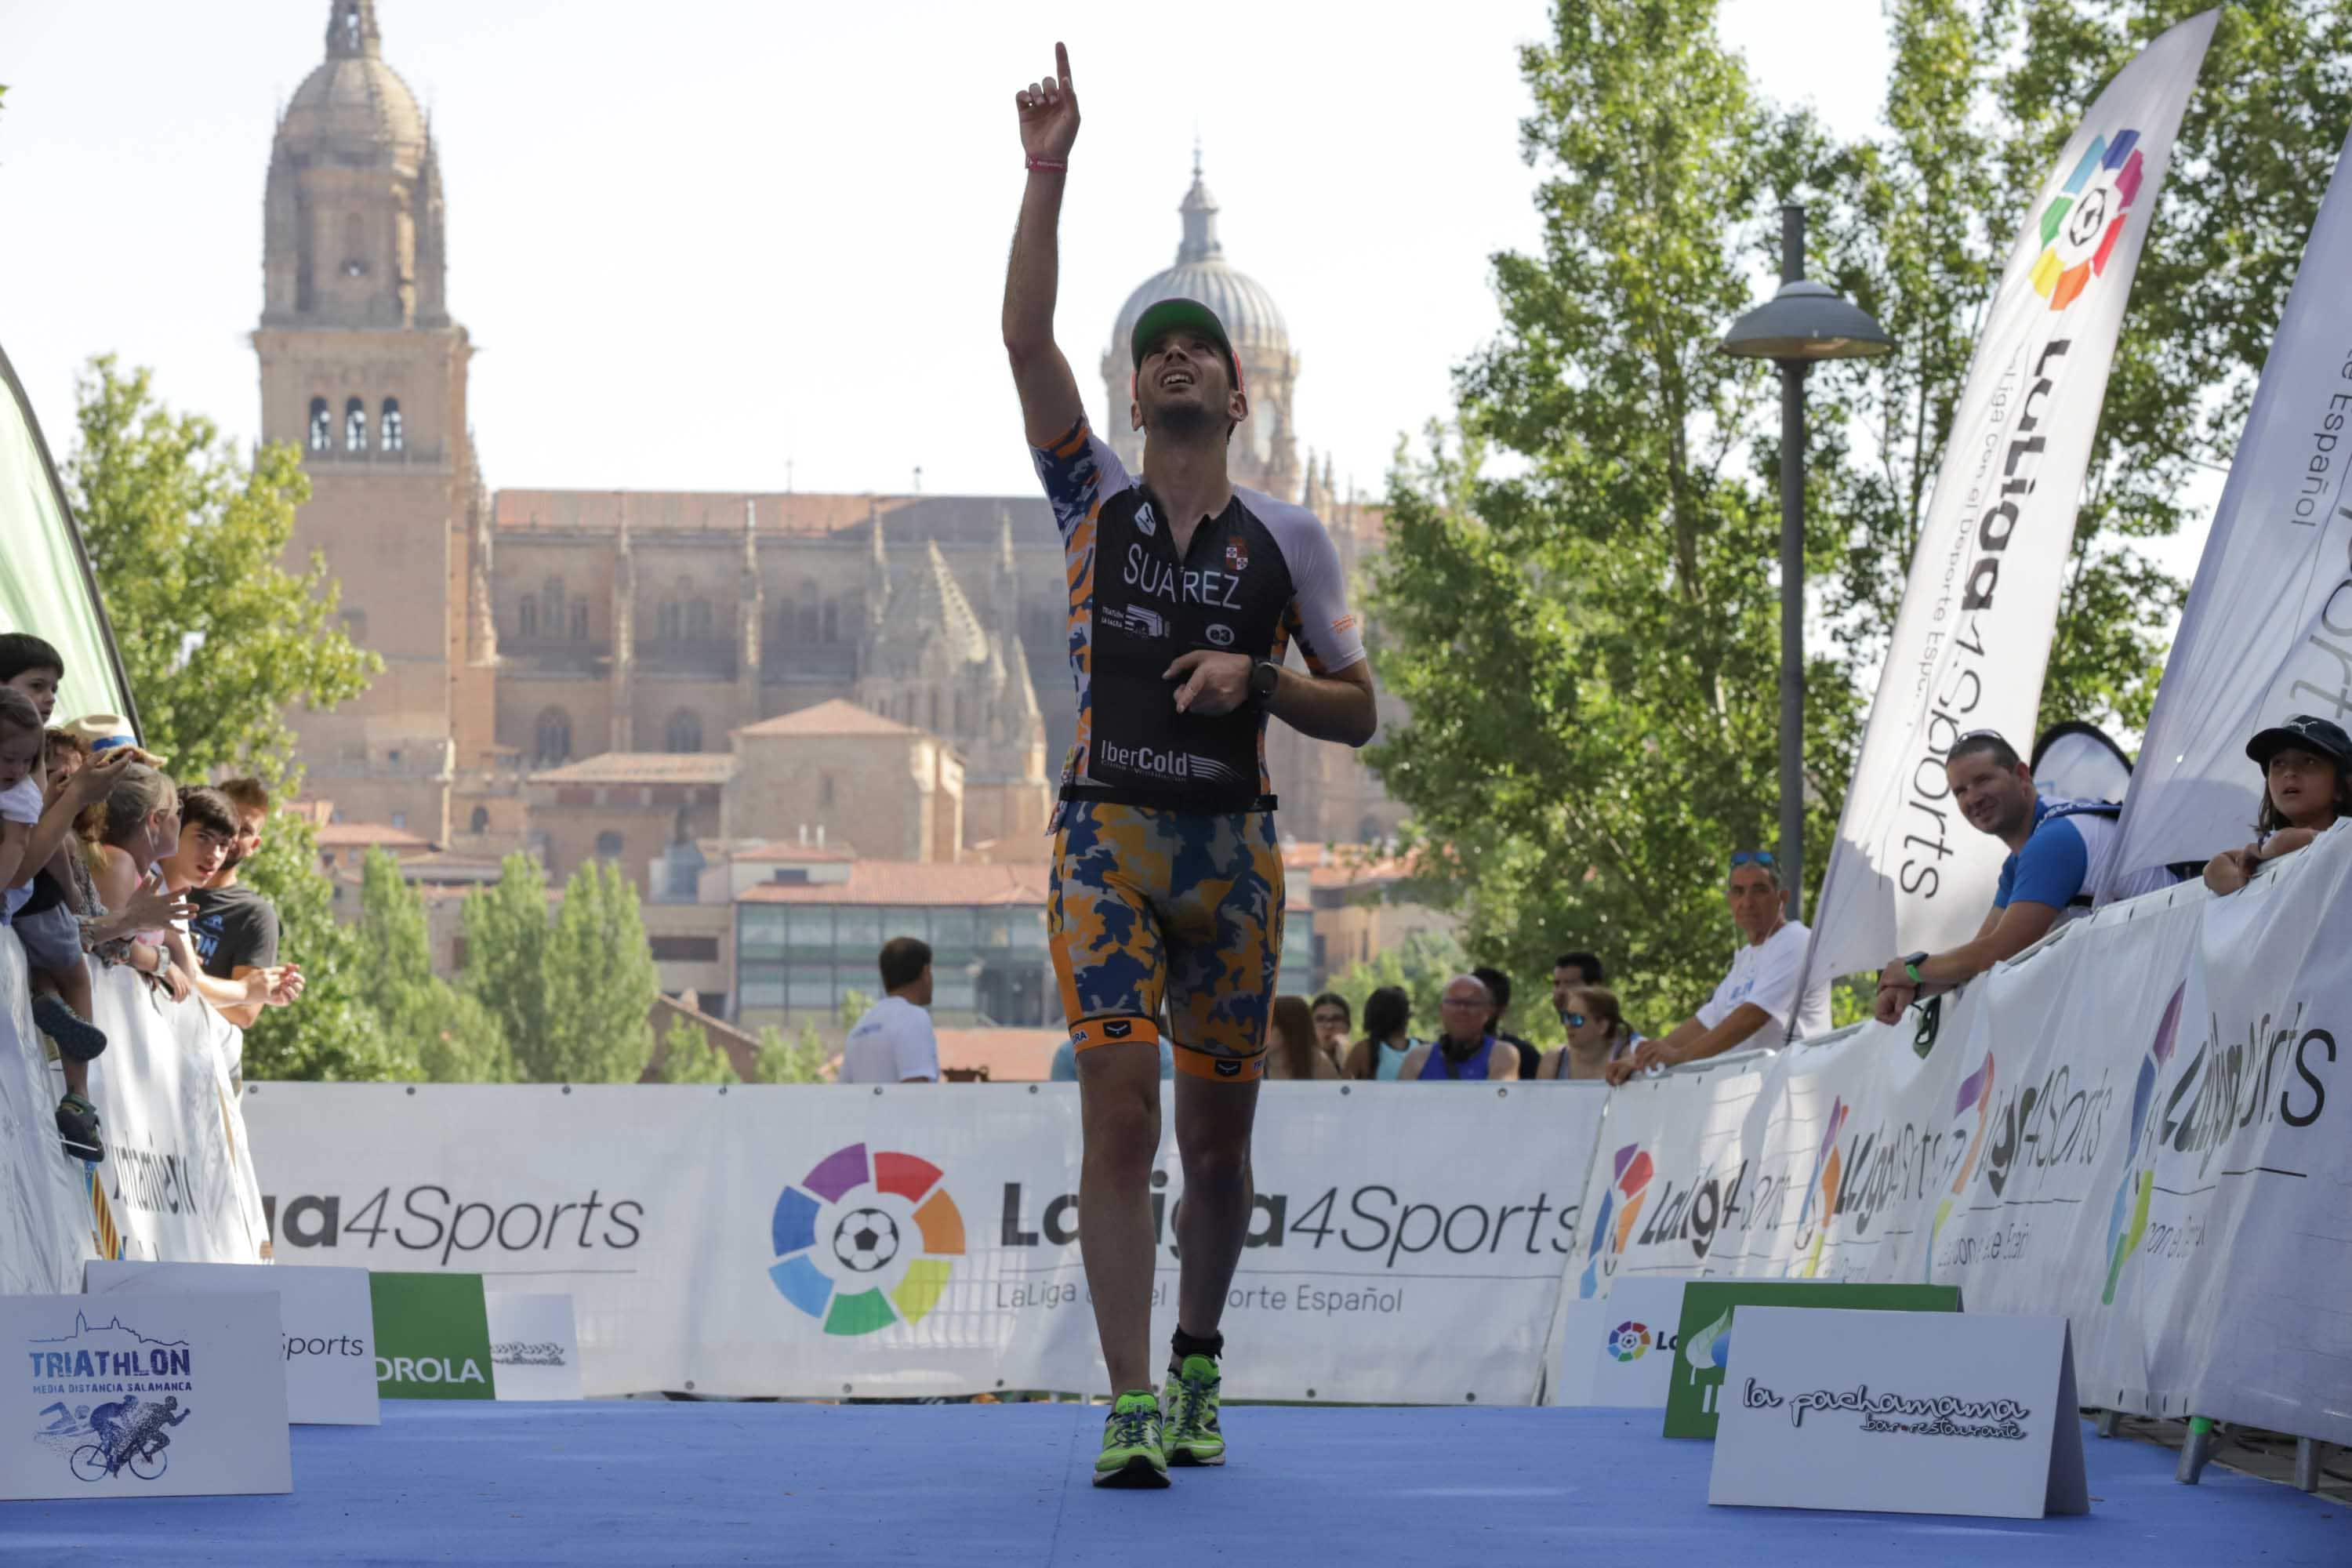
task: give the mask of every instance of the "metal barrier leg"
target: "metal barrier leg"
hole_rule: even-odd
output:
[[[2177,1465],[2176,1480],[2181,1484],[2197,1485],[2202,1470],[2210,1459],[2218,1444],[2212,1420],[2200,1416],[2191,1416],[2189,1421],[2187,1433]]]
[[[2113,1410],[2102,1410],[2096,1415],[2095,1434],[2102,1438],[2111,1438],[2116,1436],[2120,1429],[2121,1412]]]
[[[2314,1438],[2299,1437],[2296,1443],[2294,1472],[2294,1484],[2302,1492],[2316,1492],[2319,1489],[2325,1445]]]

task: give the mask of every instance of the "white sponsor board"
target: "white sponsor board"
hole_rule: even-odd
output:
[[[273,1269],[260,1265],[92,1260],[87,1265],[85,1290],[95,1299],[119,1294],[250,1294],[263,1289],[275,1293],[289,1421],[297,1424],[378,1426],[380,1415],[373,1351],[372,1305],[365,1268]]]
[[[2030,204],[1991,303],[1950,428],[1813,921],[1811,974],[1831,977],[1878,967],[1890,954],[1948,947],[1972,935],[1990,900],[2004,851],[1997,841],[1970,828],[1951,804],[1941,761],[1962,732],[1993,728],[2021,748],[2030,744],[2085,473],[2125,305],[2172,152],[2173,141],[2219,13],[2209,11],[2168,31],[2125,68],[2094,102]]]
[[[2065,1319],[1742,1307],[1723,1394],[1707,1500],[1709,1503],[2026,1518],[2089,1511]]]
[[[568,1294],[491,1292],[485,1297],[497,1399],[517,1401],[579,1400],[584,1397],[572,1298]]]
[[[277,1297],[267,1295],[0,1296],[0,1348],[7,1352],[5,1422],[0,1424],[0,1499],[143,1497],[287,1492],[291,1487],[285,1377],[278,1341]]]
[[[1559,1346],[1548,1403],[1559,1405],[1663,1409],[1667,1402],[1678,1335],[1684,1280],[1629,1279],[1618,1281],[1607,1297],[1581,1300],[1563,1291]]]
[[[2352,290],[2344,286],[2352,264],[2352,189],[2339,157],[2254,397],[2165,669],[2111,862],[2114,873],[2210,855],[2244,841],[2260,802],[2261,774],[2243,750],[2254,732],[2302,712],[2352,725]]]
[[[1957,1284],[1972,1311],[2068,1316],[2084,1399],[2094,1405],[2162,1415],[2206,1415],[2341,1443],[2352,1440],[2352,1321],[2341,1310],[2341,1281],[2352,1276],[2352,1240],[2341,1221],[2352,1181],[2352,1054],[2342,1049],[2352,1016],[2352,823],[2343,824],[2225,899],[2192,884],[2100,910],[1944,1001],[1940,1031],[1926,1060],[1914,1051],[1914,1025],[1868,1026],[1714,1074],[1672,1074],[1612,1103],[1583,1210],[1611,1216],[1581,1242],[1566,1289],[1597,1296],[1624,1279],[1730,1276]],[[1724,1130],[1739,1106],[1748,1110],[1736,1138]]]
[[[320,1263],[480,1273],[494,1289],[568,1289],[575,1300],[585,1387],[590,1395],[664,1388],[724,1394],[919,1395],[1015,1389],[1108,1390],[1076,1240],[1077,1086],[600,1087],[267,1084],[247,1098],[283,1266]],[[1255,1142],[1255,1208],[1222,1326],[1236,1347],[1227,1390],[1237,1396],[1351,1401],[1526,1403],[1533,1398],[1603,1093],[1580,1085],[1324,1084],[1270,1084],[1262,1090]],[[1182,1188],[1171,1118],[1150,1197],[1160,1239],[1151,1333],[1159,1344],[1173,1331],[1178,1269],[1171,1216]]]

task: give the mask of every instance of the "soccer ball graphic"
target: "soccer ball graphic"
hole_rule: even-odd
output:
[[[891,1216],[880,1210],[867,1207],[849,1211],[837,1221],[833,1238],[834,1255],[840,1263],[855,1273],[871,1273],[885,1268],[897,1255],[899,1244],[898,1228]]]
[[[1644,1324],[1629,1321],[1619,1325],[1610,1333],[1608,1346],[1610,1353],[1620,1363],[1629,1363],[1641,1357],[1652,1345],[1651,1334]]]

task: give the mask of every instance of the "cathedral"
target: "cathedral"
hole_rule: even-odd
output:
[[[385,668],[364,695],[332,711],[293,714],[309,789],[346,820],[383,825],[482,857],[549,842],[530,780],[601,757],[610,776],[657,776],[654,758],[730,752],[739,733],[823,703],[844,703],[937,739],[961,763],[961,828],[928,858],[1043,859],[1053,792],[1076,730],[1060,545],[1044,498],[488,489],[466,411],[470,339],[450,310],[439,146],[412,91],[383,58],[374,0],[331,0],[323,58],[286,104],[276,129],[265,195],[264,308],[257,332],[264,439],[299,444],[313,489],[297,521],[291,558],[322,554],[341,587],[340,616],[352,641],[380,655]],[[1301,454],[1290,412],[1301,362],[1270,294],[1225,259],[1196,151],[1174,265],[1139,286],[1120,313],[1101,362],[1109,437],[1130,466],[1140,463],[1139,437],[1127,429],[1129,325],[1153,300],[1181,293],[1209,302],[1228,324],[1251,392],[1252,414],[1234,447],[1236,481],[1307,505],[1325,519],[1351,572],[1378,542],[1379,511],[1334,495],[1330,464]],[[1306,742],[1277,723],[1270,750],[1285,837],[1306,843],[1366,840],[1392,833],[1401,814],[1347,748]],[[829,784],[772,826],[776,836],[845,826]]]

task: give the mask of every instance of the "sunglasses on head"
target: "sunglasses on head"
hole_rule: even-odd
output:
[[[1771,851],[1758,849],[1736,851],[1731,855],[1729,864],[1735,868],[1745,865],[1755,864],[1769,867],[1776,866],[1777,862]]]

